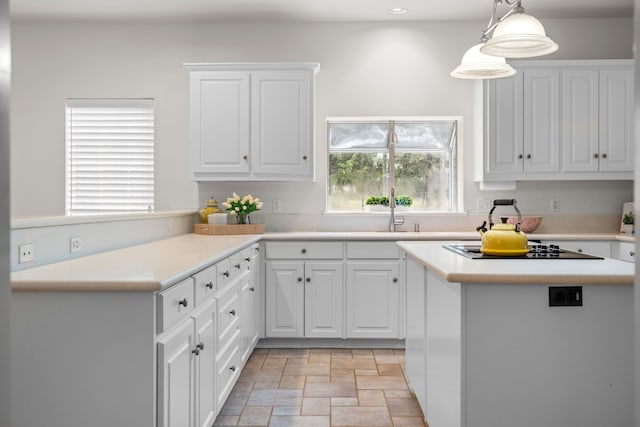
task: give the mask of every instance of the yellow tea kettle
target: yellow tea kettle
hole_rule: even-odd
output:
[[[488,215],[489,227],[488,231],[486,227],[487,221],[484,221],[482,225],[476,228],[482,237],[481,244],[481,252],[486,255],[503,256],[523,256],[529,253],[527,236],[520,230],[521,220],[521,214],[517,206],[517,201],[514,199],[498,199],[493,201],[493,206]],[[499,206],[513,206],[517,214],[518,219],[516,224],[507,224],[508,217],[501,217],[501,223],[494,225],[492,217],[493,211]]]

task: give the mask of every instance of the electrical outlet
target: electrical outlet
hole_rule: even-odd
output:
[[[550,210],[553,212],[559,212],[560,210],[559,201],[556,199],[552,198],[551,200],[550,198]]]
[[[281,211],[281,200],[279,199],[273,199],[272,204],[272,211],[275,213],[277,213]]]
[[[492,206],[492,202],[491,199],[477,199],[477,211],[480,212],[486,212],[490,210]]]
[[[70,252],[77,252],[81,250],[81,237],[77,236],[75,237],[71,237],[70,240]]]
[[[34,261],[35,253],[35,246],[32,242],[31,244],[25,244],[19,245],[19,262],[20,264],[28,262]]]
[[[582,286],[569,286],[567,287],[549,287],[549,307],[558,306],[583,306],[582,290]]]

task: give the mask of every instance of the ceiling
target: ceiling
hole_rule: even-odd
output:
[[[281,0],[10,0],[11,15],[13,20],[100,21],[171,21],[202,20],[256,20],[318,22],[354,21],[358,22],[379,21],[471,20],[489,20],[493,5],[492,0]],[[539,18],[631,17],[633,13],[633,0],[524,0],[522,4],[527,12]],[[387,10],[394,7],[406,8],[409,13],[399,16],[388,15]],[[498,7],[499,12],[506,12],[507,7],[504,3]]]

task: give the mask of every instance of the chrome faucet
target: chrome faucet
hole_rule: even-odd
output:
[[[390,209],[390,213],[389,232],[396,232],[396,226],[403,225],[405,221],[404,217],[401,215],[399,215],[399,218],[396,218],[395,211],[396,206],[395,195],[395,188],[391,187],[389,203]]]

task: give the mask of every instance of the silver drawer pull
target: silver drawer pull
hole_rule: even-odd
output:
[[[236,310],[234,309],[228,312],[233,316],[237,315],[236,314]]]
[[[237,368],[235,366],[231,366],[229,369],[233,372],[235,372]]]
[[[248,289],[252,292],[255,292],[255,287],[251,287]]]
[[[250,257],[248,257],[244,259],[246,262],[250,262],[251,258],[250,260]]]
[[[234,266],[236,269],[240,269],[241,267],[242,266],[238,263],[239,264],[235,264]]]
[[[399,278],[395,277],[392,279],[393,283],[397,283],[398,281],[398,279]]]
[[[303,248],[301,251],[302,254],[306,254],[307,252],[307,250]]]
[[[213,289],[213,282],[208,282],[210,283],[205,284],[205,287],[209,289]]]
[[[183,300],[178,301],[178,305],[180,306],[181,305],[185,307],[189,306],[188,305],[188,301],[185,297]]]
[[[633,257],[635,256],[635,252],[634,251],[630,251],[629,254],[632,258]]]
[[[201,350],[204,350],[204,343],[202,342],[200,343],[195,347]]]
[[[200,349],[196,347],[193,351],[192,349],[192,353],[196,355],[197,356],[199,356],[200,350]]]
[[[225,271],[224,273],[223,271],[223,276],[228,277],[230,276],[230,272],[229,271]]]

